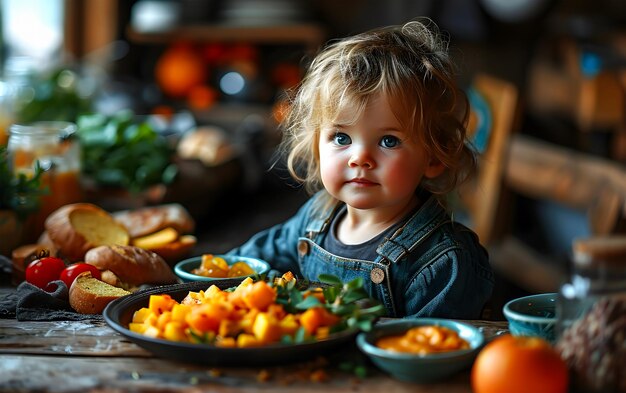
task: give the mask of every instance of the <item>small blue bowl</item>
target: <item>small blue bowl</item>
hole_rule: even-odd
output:
[[[503,313],[509,324],[509,330],[513,335],[520,336],[531,336],[540,337],[552,343],[555,342],[556,309],[557,293],[544,293],[542,294],[532,295],[514,299],[506,303],[503,308]]]
[[[189,282],[204,281],[208,282],[218,280],[224,280],[224,278],[218,278],[199,275],[192,273],[192,270],[198,268],[201,264],[202,256],[196,256],[179,262],[174,267],[175,274],[184,282]],[[240,256],[222,255],[215,255],[215,257],[222,257],[227,263],[230,266],[239,261],[242,261],[248,264],[255,272],[254,274],[227,278],[241,279],[248,277],[252,277],[259,275],[267,274],[270,270],[270,264],[260,259]]]
[[[360,350],[369,357],[375,365],[395,378],[403,381],[421,383],[428,383],[440,380],[469,368],[472,364],[477,354],[484,344],[485,340],[479,329],[469,324],[448,319],[432,318],[408,318],[396,320],[380,322],[373,327],[371,331],[360,333],[357,337],[357,345]],[[402,335],[412,327],[433,325],[450,328],[458,333],[460,337],[466,340],[471,345],[469,349],[459,350],[423,355],[395,352],[379,348],[375,344],[379,338],[391,335]]]

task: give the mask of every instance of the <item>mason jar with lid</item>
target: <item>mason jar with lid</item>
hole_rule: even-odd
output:
[[[557,306],[557,341],[556,348],[567,363],[572,377],[572,386],[576,392],[613,392],[626,393],[626,235],[613,235],[575,240],[573,244],[573,265],[569,280],[561,286]]]
[[[77,127],[74,123],[62,121],[41,121],[28,124],[14,124],[10,126],[7,149],[9,157],[9,163],[14,173],[33,176],[37,161],[44,172],[42,178],[42,186],[47,189],[46,195],[42,196],[40,209],[32,218],[32,231],[31,240],[36,239],[43,232],[45,220],[49,214],[58,208],[66,204],[78,202],[83,200],[83,192],[80,181],[81,165],[81,153],[78,140],[75,135]]]

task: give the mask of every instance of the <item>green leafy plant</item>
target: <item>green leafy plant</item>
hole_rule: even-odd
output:
[[[78,71],[70,68],[64,67],[45,73],[34,73],[27,78],[29,88],[27,93],[16,96],[16,117],[18,122],[27,123],[44,120],[48,121],[55,120],[75,122],[79,116],[88,113],[92,113],[92,100],[90,96],[85,94],[83,85],[86,79],[81,76]]]
[[[176,165],[171,161],[175,150],[148,123],[138,120],[132,111],[123,111],[111,116],[99,114],[82,116],[77,121],[79,138],[81,143],[83,164],[83,173],[94,180],[98,185],[124,188],[133,192],[139,192],[155,184],[169,184],[173,182],[178,172]]]
[[[20,219],[25,219],[29,214],[38,210],[40,206],[40,198],[48,192],[47,188],[42,187],[41,177],[44,172],[37,161],[35,165],[33,177],[30,177],[23,173],[14,174],[9,165],[8,153],[5,147],[0,147],[0,210],[8,209],[14,211]]]

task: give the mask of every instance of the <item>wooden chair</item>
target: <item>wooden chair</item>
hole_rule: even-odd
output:
[[[471,87],[467,90],[470,101],[470,120],[468,128],[475,147],[478,152],[478,170],[475,177],[461,187],[459,193],[461,208],[466,215],[465,223],[477,233],[482,244],[487,246],[494,240],[499,222],[498,213],[502,211],[503,206],[502,189],[510,138],[516,125],[518,101],[518,88],[509,82],[486,74],[479,74],[474,77]]]

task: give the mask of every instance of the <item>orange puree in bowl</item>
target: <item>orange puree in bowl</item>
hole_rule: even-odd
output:
[[[382,337],[376,342],[376,346],[382,349],[397,352],[409,353],[422,355],[434,353],[466,349],[470,348],[468,342],[459,336],[457,332],[451,329],[441,326],[428,325],[424,326],[419,326],[409,329],[404,335],[398,335]]]

